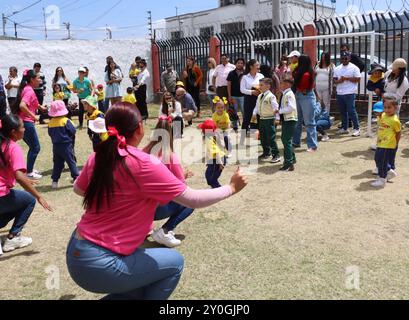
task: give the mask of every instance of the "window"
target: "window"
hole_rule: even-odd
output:
[[[209,38],[210,36],[211,38],[214,34],[214,27],[212,26],[210,27],[208,27],[200,28],[200,36]]]
[[[222,7],[235,4],[243,4],[243,5],[245,4],[245,0],[220,0],[220,7]]]
[[[236,23],[221,24],[221,33],[228,34],[228,33],[232,33],[240,31],[243,31],[245,28],[245,22],[234,22]]]
[[[173,31],[175,32],[171,32],[171,39],[174,40],[178,40],[182,38],[182,32],[180,31]]]

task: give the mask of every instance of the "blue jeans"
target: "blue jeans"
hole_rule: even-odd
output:
[[[32,173],[34,169],[34,165],[38,155],[41,149],[37,133],[35,128],[35,124],[31,122],[24,122],[24,127],[25,129],[23,141],[28,145],[29,149],[27,157],[27,171],[28,173]]]
[[[301,145],[301,138],[303,123],[306,127],[307,135],[307,144],[308,148],[317,149],[318,145],[317,138],[317,133],[315,117],[316,107],[316,97],[313,91],[310,91],[305,95],[299,92],[296,92],[296,100],[297,104],[298,120],[296,128],[293,139],[293,144],[297,145]]]
[[[9,194],[0,198],[0,228],[5,227],[10,221],[14,219],[14,222],[11,229],[9,233],[14,235],[18,235],[22,230],[30,217],[30,216],[34,209],[36,203],[36,199],[29,193],[25,191],[21,191],[12,189]]]
[[[317,132],[318,132],[322,135],[326,135],[325,130],[327,130],[331,128],[331,124],[330,121],[324,120],[318,120],[317,123]]]
[[[244,111],[244,96],[240,97],[238,97],[232,96],[233,101],[234,99],[234,103],[233,105],[236,112],[238,114],[239,109],[243,117]],[[233,121],[233,128],[238,128],[238,121]]]
[[[388,171],[392,169],[395,169],[395,165],[396,149],[377,148],[376,151],[375,155],[375,159],[376,165],[378,169],[378,176],[381,178],[386,178],[387,176]]]
[[[354,130],[359,130],[359,124],[358,117],[355,106],[355,94],[341,95],[337,95],[337,103],[339,107],[340,112],[342,116],[342,128],[347,131],[349,122],[349,117],[351,117],[353,124]]]
[[[68,245],[66,256],[66,261],[69,272],[72,278],[79,286],[85,290],[96,293],[109,294],[104,299],[139,300],[164,300],[168,298],[175,289],[180,279],[183,270],[184,260],[182,255],[175,250],[166,248],[138,248],[130,256],[122,256],[86,240],[78,240],[75,236],[74,232]]]
[[[214,159],[212,163],[207,164],[207,168],[205,174],[206,180],[208,185],[212,188],[217,188],[221,187],[221,186],[218,180],[222,173],[223,169],[220,168],[220,164],[215,160]],[[223,157],[223,165],[226,165],[226,159],[227,158]]]
[[[194,209],[187,208],[174,202],[171,202],[163,206],[158,206],[156,210],[155,216],[155,220],[162,220],[168,218],[170,219],[162,226],[167,230],[171,231],[175,229],[177,225],[178,225],[193,213]]]
[[[73,147],[71,143],[67,143],[65,144],[57,144],[53,145],[53,167],[52,178],[51,176],[53,182],[58,182],[61,176],[61,174],[64,168],[64,164],[67,163],[70,170],[71,176],[74,180],[79,176],[79,173],[75,159]]]

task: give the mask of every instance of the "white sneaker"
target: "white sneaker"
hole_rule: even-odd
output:
[[[387,174],[387,181],[389,181],[398,176],[398,175],[395,170],[391,169],[390,169]]]
[[[326,142],[330,140],[330,139],[328,135],[324,135],[321,140],[322,142]]]
[[[37,175],[42,175],[40,171],[34,169],[33,172],[34,173],[39,174]]]
[[[162,227],[161,229],[156,230],[152,235],[153,240],[160,244],[164,245],[171,248],[174,247],[179,246],[181,243],[181,241],[175,238],[174,234],[169,232],[168,234],[165,234]]]
[[[348,132],[350,131],[341,128],[341,129],[338,130],[337,133],[338,134],[342,135],[350,133]]]
[[[32,173],[28,173],[27,176],[27,177],[31,179],[38,180],[42,178],[42,175],[39,174],[34,172],[30,172]]]
[[[353,130],[352,136],[355,137],[361,136],[360,135],[360,130],[359,129],[357,130]]]
[[[375,168],[372,172],[373,175],[378,175],[379,173],[379,172],[378,168]]]
[[[371,183],[371,186],[378,188],[382,188],[385,187],[386,181],[386,179],[382,178],[378,178],[377,180]]]
[[[58,189],[58,182],[52,182],[52,187],[51,185],[52,189]]]
[[[9,252],[14,250],[17,249],[29,246],[31,243],[32,245],[32,238],[28,237],[20,236],[16,236],[12,239],[8,239],[7,237],[3,246],[3,251],[5,252]]]
[[[406,125],[404,126],[409,127],[409,121],[404,124]]]
[[[374,151],[378,150],[377,149],[377,144],[373,143],[375,144],[371,144],[370,149]]]

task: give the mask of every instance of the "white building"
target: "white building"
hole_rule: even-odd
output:
[[[166,18],[165,28],[161,35],[165,38],[175,38],[200,35],[207,36],[211,36],[220,32],[224,33],[249,29],[257,28],[261,26],[271,26],[273,13],[272,0],[220,0],[218,8]],[[296,23],[300,22],[302,25],[313,22],[315,16],[313,3],[300,0],[281,0],[281,20],[280,24]],[[323,19],[332,17],[335,12],[335,8],[321,6],[317,5],[317,17]]]

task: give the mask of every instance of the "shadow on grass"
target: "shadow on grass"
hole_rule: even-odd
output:
[[[405,158],[409,158],[409,149],[403,149],[402,152],[402,157]]]
[[[76,295],[70,294],[66,294],[68,295],[64,295],[59,298],[59,300],[72,300],[76,298]]]
[[[31,251],[26,251],[20,252],[13,254],[4,253],[3,256],[0,257],[0,261],[3,261],[11,259],[16,257],[21,256],[29,257],[40,253],[39,251],[29,250]]]
[[[377,191],[384,190],[384,188],[376,188],[372,186],[371,185],[372,182],[376,180],[374,178],[373,180],[365,182],[362,182],[355,190],[362,192],[363,191]],[[388,184],[390,183],[394,183],[392,182],[388,182]]]
[[[269,164],[271,165],[259,166],[257,169],[257,173],[262,173],[267,175],[271,175],[277,173],[279,170],[281,166],[276,164]]]
[[[367,160],[374,160],[374,153],[372,150],[368,149],[369,150],[360,150],[348,152],[342,153],[341,155],[348,158],[353,158],[364,157],[366,161]]]
[[[368,170],[358,175],[351,176],[352,181],[353,180],[368,179],[374,177],[374,175],[372,175],[372,171],[370,170]]]
[[[52,175],[52,171],[54,170],[51,169],[46,171],[45,171],[41,173],[43,177],[47,176],[51,176]],[[69,168],[64,168],[63,173],[70,172]],[[78,170],[80,171],[82,170],[84,166],[77,166]]]
[[[69,185],[60,187],[57,188],[59,189],[53,189],[51,185],[47,185],[49,186],[36,186],[37,191],[39,191],[41,193],[57,192],[58,191],[68,189],[72,189],[73,187],[73,185]]]

